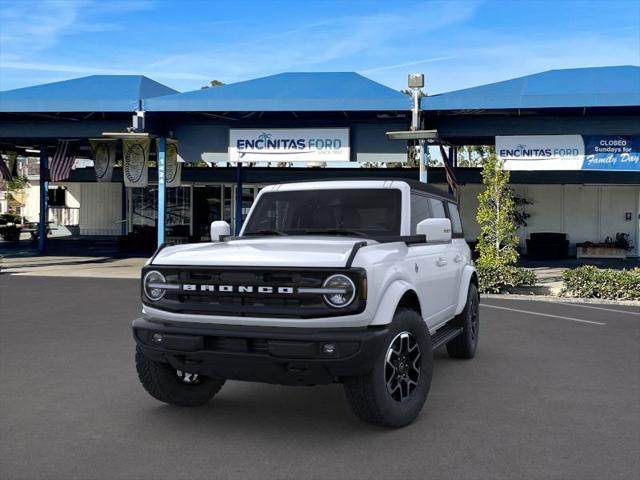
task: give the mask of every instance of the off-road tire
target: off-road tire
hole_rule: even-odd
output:
[[[445,345],[449,355],[454,358],[459,358],[470,359],[474,357],[477,349],[479,329],[479,296],[477,288],[475,284],[471,283],[468,290],[467,301],[463,311],[453,320],[454,324],[463,328],[463,332]]]
[[[369,423],[385,427],[398,428],[410,424],[419,414],[426,400],[430,387],[432,375],[433,355],[430,335],[424,321],[416,311],[400,307],[395,314],[384,348],[379,354],[372,370],[366,375],[346,378],[344,383],[344,387],[348,402],[353,412],[361,419]],[[420,348],[420,373],[414,391],[402,402],[393,399],[387,388],[385,373],[387,353],[392,343],[396,337],[405,332],[410,333]]]
[[[139,347],[136,347],[136,353],[135,358],[137,371],[140,381],[147,392],[153,397],[160,401],[170,404],[185,407],[196,407],[207,403],[222,387],[225,381],[206,377],[198,376],[198,383],[192,384],[185,383],[177,374],[175,369],[168,364],[154,361],[143,354]]]

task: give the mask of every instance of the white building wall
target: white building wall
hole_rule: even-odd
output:
[[[512,185],[515,193],[533,203],[524,208],[530,216],[527,220],[527,225],[519,230],[520,243],[522,252],[526,251],[526,239],[534,232],[562,232],[567,234],[570,242],[570,255],[575,255],[575,244],[588,241],[601,243],[608,236],[613,238],[619,232],[629,233],[635,248],[631,255],[640,255],[640,210],[640,186],[554,185]],[[460,208],[467,241],[476,240],[480,231],[475,218],[478,205],[477,195],[484,189],[482,185],[470,184],[459,187]],[[631,220],[626,219],[626,213],[631,213]]]
[[[23,216],[27,218],[30,222],[35,222],[39,221],[39,215],[40,207],[39,203],[40,195],[40,189],[38,181],[30,181],[30,187],[25,190],[25,205],[23,211]]]
[[[80,193],[79,197],[80,213],[79,227],[80,231],[80,235],[120,235],[122,230],[121,222],[122,220],[122,208],[121,187],[121,183],[77,183]]]

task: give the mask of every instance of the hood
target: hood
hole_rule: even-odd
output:
[[[269,237],[259,238],[237,239],[222,242],[189,244],[167,247],[160,251],[153,261],[153,265],[225,266],[288,267],[345,267],[347,261],[354,244],[363,240],[362,238],[323,236],[285,237]]]

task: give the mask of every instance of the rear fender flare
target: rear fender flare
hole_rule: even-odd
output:
[[[458,315],[463,311],[467,301],[468,291],[471,280],[474,275],[478,276],[475,269],[472,265],[468,265],[464,267],[464,268],[462,273],[458,298],[455,314]]]

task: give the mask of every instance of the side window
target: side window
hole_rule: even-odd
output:
[[[452,225],[452,231],[454,235],[459,233],[459,235],[463,233],[461,220],[457,205],[452,203],[448,203],[448,207],[449,213]]]
[[[431,212],[428,200],[425,196],[413,193],[411,195],[411,235],[416,235],[416,228],[418,223],[423,220],[431,217]]]
[[[447,215],[446,215],[443,201],[432,198],[428,199],[431,209],[433,218],[447,218]]]

